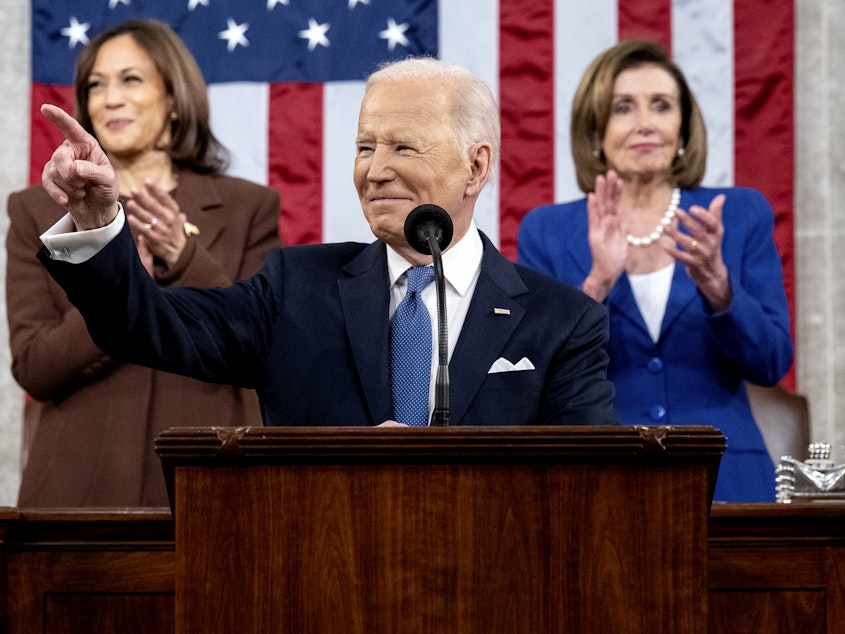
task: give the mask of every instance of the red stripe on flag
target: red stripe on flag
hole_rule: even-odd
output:
[[[775,216],[775,239],[783,264],[784,281],[792,319],[794,340],[795,292],[793,222],[794,188],[794,76],[794,24],[793,3],[776,0],[768,0],[763,3],[734,2],[735,92],[735,184],[758,188],[772,204]],[[794,367],[784,380],[786,386],[794,389]]]
[[[72,86],[67,86],[33,83],[31,87],[30,154],[29,184],[36,184],[41,183],[41,177],[44,165],[50,158],[55,150],[64,140],[64,136],[55,125],[46,119],[40,112],[41,105],[47,103],[59,106],[72,114],[74,101],[74,90]]]
[[[282,210],[280,221],[280,234],[285,245],[322,243],[323,139],[323,88],[321,84],[311,83],[270,83],[268,134],[268,184],[281,192]]]
[[[554,0],[514,0],[500,3],[500,106],[502,122],[502,146],[500,168],[500,249],[507,258],[515,259],[517,229],[522,218],[529,209],[554,200],[554,159],[551,143],[554,127]]]
[[[664,45],[667,51],[671,54],[672,46],[672,35],[671,31],[672,17],[672,0],[618,0],[618,34],[620,40],[629,39],[646,39],[655,41]]]

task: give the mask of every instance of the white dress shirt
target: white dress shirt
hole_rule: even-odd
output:
[[[125,217],[122,204],[118,203],[119,209],[115,219],[108,225],[101,228],[82,231],[76,231],[71,215],[67,214],[58,221],[40,236],[42,242],[51,255],[52,259],[77,264],[88,260],[95,255],[120,233],[125,222]]]

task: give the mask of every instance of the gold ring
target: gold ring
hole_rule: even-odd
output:
[[[693,239],[688,249],[690,253],[694,253],[698,246],[698,241],[695,239]]]

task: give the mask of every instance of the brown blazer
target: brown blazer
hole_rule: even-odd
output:
[[[230,386],[214,385],[109,359],[93,344],[81,317],[36,258],[40,235],[66,213],[52,201],[40,185],[10,195],[7,208],[11,221],[7,237],[7,301],[13,376],[36,401],[34,429],[26,429],[32,443],[27,448],[18,503],[22,506],[164,506],[168,504],[160,464],[153,450],[154,438],[163,430],[173,426],[261,424],[252,396]],[[268,250],[279,245],[280,197],[274,190],[240,179],[182,171],[173,195],[190,222],[197,226],[200,234],[191,236],[179,261],[169,270],[158,264],[155,273],[160,286],[224,286],[257,272]]]

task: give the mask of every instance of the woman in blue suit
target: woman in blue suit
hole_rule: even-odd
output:
[[[701,112],[684,78],[660,45],[645,41],[625,41],[599,55],[587,69],[574,98],[571,127],[572,148],[579,185],[588,197],[574,202],[538,207],[527,214],[519,229],[519,262],[577,286],[608,307],[611,325],[609,378],[616,384],[616,406],[624,425],[714,425],[727,436],[727,450],[721,463],[714,499],[721,501],[774,501],[774,468],[746,397],[745,381],[772,386],[790,369],[793,353],[781,263],[773,239],[774,220],[771,207],[759,192],[746,188],[701,188],[706,160],[706,132]]]

